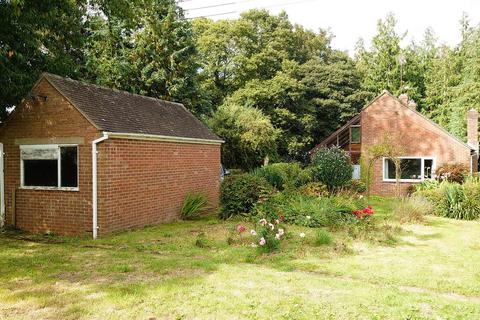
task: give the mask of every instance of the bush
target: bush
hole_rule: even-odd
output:
[[[284,190],[288,191],[292,191],[301,186],[304,185],[310,181],[310,172],[307,170],[303,170],[298,163],[276,163],[255,169],[252,174],[265,178],[270,184],[272,186],[278,190],[282,191]]]
[[[427,199],[434,207],[434,214],[450,218],[466,220],[471,220],[479,218],[480,214],[480,183],[477,178],[468,178],[463,185],[446,181],[439,183],[437,188],[418,190],[414,195]]]
[[[186,195],[181,208],[180,213],[182,220],[190,220],[195,219],[210,209],[207,198],[203,193],[199,192],[191,192]]]
[[[252,210],[259,200],[264,200],[271,194],[272,188],[264,178],[255,175],[247,174],[242,174],[234,176],[229,176],[222,182],[220,201],[222,207],[220,211],[220,216],[223,220],[239,214],[248,214],[252,212]]]
[[[397,204],[394,210],[394,217],[401,223],[422,223],[424,220],[424,216],[428,214],[432,214],[434,208],[432,204],[426,199],[418,196],[414,196],[402,200]]]
[[[299,193],[303,195],[321,197],[328,196],[329,194],[327,187],[323,184],[319,182],[310,182],[304,186],[299,189]]]
[[[358,201],[349,198],[337,197],[314,197],[297,194],[289,196],[279,194],[256,207],[257,215],[269,219],[284,219],[286,222],[307,227],[337,227],[348,222],[354,222],[356,218],[351,213],[360,206]]]
[[[366,192],[366,185],[363,181],[359,180],[351,180],[349,186],[350,190],[356,193],[362,193]]]
[[[338,147],[332,147],[330,148],[324,148],[317,151],[312,161],[312,171],[313,179],[326,185],[331,190],[337,189],[348,184],[352,178],[353,169],[350,157],[346,152]]]
[[[457,163],[452,163],[448,164],[445,164],[437,168],[435,172],[438,180],[442,181],[447,180],[445,181],[452,182],[463,183],[466,177],[469,173],[469,169],[465,165]]]
[[[315,245],[320,246],[324,245],[328,245],[332,243],[332,237],[330,233],[322,229],[319,229],[316,235],[315,241]]]

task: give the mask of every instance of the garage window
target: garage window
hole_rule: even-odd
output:
[[[20,147],[21,151],[21,183],[22,187],[39,187],[59,189],[78,189],[78,147],[70,145],[27,145]]]

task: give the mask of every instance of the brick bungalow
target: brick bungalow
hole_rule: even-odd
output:
[[[467,115],[468,142],[464,143],[441,127],[418,112],[414,102],[408,100],[408,96],[404,94],[398,98],[385,91],[362,109],[360,113],[310,151],[311,156],[321,147],[337,145],[350,153],[354,168],[354,178],[358,178],[360,174],[359,158],[370,146],[383,142],[386,135],[392,137],[404,154],[400,157],[402,170],[401,179],[401,190],[405,194],[409,186],[415,183],[434,178],[436,168],[447,163],[460,163],[470,168],[471,172],[476,172],[478,167],[478,111],[471,109]],[[392,161],[384,158],[375,163],[373,169],[373,179],[371,190],[373,194],[388,196],[395,194],[395,168]]]
[[[222,141],[189,112],[182,104],[169,102],[85,83],[45,73],[39,79],[29,94],[14,111],[0,129],[0,146],[3,150],[3,177],[0,173],[2,223],[33,232],[51,232],[64,235],[103,234],[126,229],[169,221],[177,218],[184,196],[191,191],[203,191],[213,206],[217,206],[219,197],[220,149]]]

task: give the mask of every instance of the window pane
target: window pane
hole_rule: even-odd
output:
[[[23,160],[24,178],[24,186],[50,186],[54,187],[58,186],[58,167],[57,160]]]
[[[401,179],[421,179],[421,159],[401,159],[400,163],[401,173]],[[386,159],[385,167],[386,179],[396,179],[395,170],[395,165],[393,161],[389,159]]]
[[[78,187],[77,164],[77,147],[60,147],[61,159],[61,187]]]
[[[426,179],[430,179],[432,178],[433,164],[433,160],[431,159],[425,159],[424,162],[424,178]]]
[[[360,143],[360,127],[351,127],[351,143]]]

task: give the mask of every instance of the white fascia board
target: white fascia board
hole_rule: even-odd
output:
[[[138,140],[162,141],[169,142],[187,143],[194,144],[203,144],[220,145],[225,142],[222,140],[217,140],[203,139],[183,137],[177,137],[158,135],[147,134],[129,133],[102,132],[110,138],[118,138]]]

